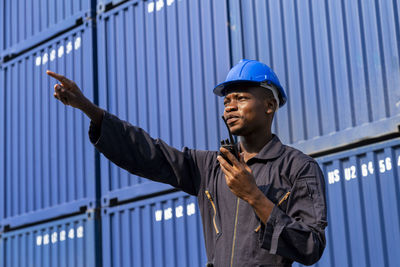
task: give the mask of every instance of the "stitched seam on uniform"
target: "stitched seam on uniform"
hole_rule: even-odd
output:
[[[206,190],[205,192],[207,196],[207,197],[211,203],[214,211],[213,222],[216,233],[217,234],[219,234],[219,232],[218,228],[216,224],[216,208],[211,196],[209,192],[209,191]]]
[[[274,232],[272,236],[270,252],[272,254],[276,254],[277,249],[278,245],[278,240],[281,233],[283,229],[283,226],[279,225],[280,226],[276,226]]]
[[[318,220],[316,214],[317,214],[316,211],[315,205],[316,205],[315,201],[310,197],[312,199],[310,199],[312,202],[313,216],[314,220],[314,224],[317,224],[318,222]],[[308,185],[307,180],[303,181],[305,182],[309,195],[311,195],[310,189],[309,187],[309,183]]]
[[[234,252],[236,236],[237,227],[237,223],[239,207],[239,203],[240,199],[238,197],[237,200],[237,205],[236,210],[235,223],[234,232],[232,248],[231,258],[231,262],[230,266],[232,267],[233,265]]]

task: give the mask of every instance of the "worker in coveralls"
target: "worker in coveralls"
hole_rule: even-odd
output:
[[[89,135],[91,141],[97,149],[118,166],[134,174],[171,185],[197,197],[202,219],[208,261],[207,266],[291,266],[293,260],[309,266],[320,259],[326,244],[324,229],[327,225],[327,216],[324,178],[319,166],[312,158],[293,148],[282,144],[277,136],[271,133],[271,126],[275,112],[286,103],[287,97],[275,73],[265,64],[252,60],[242,60],[229,71],[226,81],[214,88],[214,94],[224,97],[224,118],[232,134],[241,137],[237,147],[238,155],[234,155],[222,146],[219,151],[205,151],[186,148],[180,151],[168,145],[160,139],[153,139],[143,129],[136,127],[97,107],[86,98],[74,82],[49,70],[47,73],[62,83],[54,86],[55,91],[54,96],[63,103],[82,110],[91,120]]]

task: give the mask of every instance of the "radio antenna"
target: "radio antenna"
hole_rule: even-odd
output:
[[[231,132],[227,123],[227,121],[226,121],[224,116],[222,116],[222,118],[228,130],[230,140],[231,144],[234,144],[234,140]]]

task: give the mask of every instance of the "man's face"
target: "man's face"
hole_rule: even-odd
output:
[[[245,136],[253,132],[258,131],[268,126],[267,116],[271,113],[267,113],[269,104],[271,100],[265,96],[265,89],[258,87],[249,87],[243,86],[230,89],[224,99],[224,116],[233,135]],[[274,111],[271,108],[272,116]]]

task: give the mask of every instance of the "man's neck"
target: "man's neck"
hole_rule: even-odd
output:
[[[241,136],[240,139],[241,150],[244,154],[245,163],[246,162],[251,158],[258,154],[261,149],[272,139],[272,134],[270,130],[266,131],[254,133],[246,136]]]

